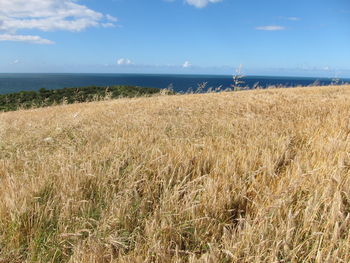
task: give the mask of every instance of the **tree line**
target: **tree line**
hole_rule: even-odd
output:
[[[74,103],[88,102],[101,100],[111,98],[111,99],[123,97],[132,97],[152,95],[160,92],[161,90],[157,88],[148,88],[133,86],[111,86],[107,87],[89,86],[88,87],[70,88],[66,88],[53,90],[42,88],[37,91],[24,91],[0,95],[0,111],[13,111],[21,108],[25,109],[37,107],[42,107],[65,103],[69,104]]]

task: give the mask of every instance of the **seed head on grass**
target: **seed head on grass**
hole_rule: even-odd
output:
[[[79,104],[58,105],[41,109],[24,109],[14,112],[0,113],[0,262],[52,262],[87,263],[164,262],[350,262],[350,214],[349,124],[343,116],[349,116],[350,85],[286,89],[249,90],[245,92],[228,92],[128,98]]]
[[[243,66],[241,65],[235,70],[235,74],[233,76],[233,84],[231,86],[233,90],[234,91],[238,91],[242,89],[241,84],[242,84],[245,82],[241,80],[244,78],[244,75],[242,75],[242,70]]]

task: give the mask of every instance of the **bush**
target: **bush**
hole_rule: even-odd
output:
[[[133,97],[149,95],[159,93],[161,89],[153,88],[147,88],[131,86],[114,86],[106,87],[88,86],[90,87],[71,88],[67,88],[55,90],[47,90],[43,87],[37,91],[23,91],[15,93],[0,95],[0,111],[12,111],[21,108],[43,107],[62,103],[63,100],[70,104],[77,102],[87,102],[95,100],[101,100],[106,98]]]

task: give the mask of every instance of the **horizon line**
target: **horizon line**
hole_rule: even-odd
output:
[[[229,76],[231,77],[236,75],[240,75],[244,78],[249,77],[270,77],[291,78],[301,78],[324,79],[333,79],[350,80],[350,76],[348,77],[324,77],[318,76],[286,75],[274,75],[270,74],[266,75],[244,74],[223,74],[209,73],[211,74],[203,73],[130,73],[132,72],[127,73],[123,73],[113,72],[115,73],[107,72],[0,72],[0,75],[9,74],[24,74],[31,75],[37,74],[68,75],[76,75],[80,74],[85,75],[91,74],[98,75],[150,75],[148,76],[157,75],[162,75],[185,76]]]

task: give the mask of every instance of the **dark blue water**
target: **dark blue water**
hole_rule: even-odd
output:
[[[13,92],[38,90],[42,88],[51,89],[58,89],[68,87],[75,87],[90,86],[94,85],[99,86],[124,85],[129,85],[146,87],[165,88],[172,84],[174,90],[178,92],[186,92],[190,90],[196,91],[199,83],[207,82],[206,88],[216,88],[220,86],[224,89],[229,87],[232,83],[232,76],[206,75],[193,75],[139,74],[0,74],[0,94],[12,93]],[[332,79],[319,78],[285,77],[276,77],[248,76],[243,79],[244,83],[241,85],[252,88],[257,84],[263,88],[270,86],[307,86],[317,81],[322,85],[326,85],[332,83]],[[350,80],[341,80],[345,82]]]

